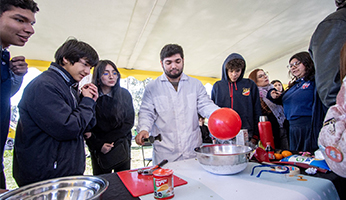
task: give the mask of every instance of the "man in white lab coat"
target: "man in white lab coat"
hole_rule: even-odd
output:
[[[156,141],[153,144],[153,164],[157,164],[165,158],[170,162],[196,157],[194,148],[202,145],[202,141],[201,132],[199,126],[198,113],[204,117],[208,118],[213,112],[219,108],[209,97],[202,83],[197,79],[190,77],[183,73],[184,63],[184,56],[182,47],[176,44],[168,44],[161,49],[160,57],[161,63],[164,73],[155,80],[151,82],[146,86],[139,112],[139,117],[137,130],[139,132],[135,139],[137,144],[144,145],[144,138],[148,138],[149,134],[155,136],[161,133],[162,137],[162,142]]]

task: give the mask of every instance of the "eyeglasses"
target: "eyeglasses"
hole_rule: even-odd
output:
[[[108,72],[104,72],[103,75],[106,76],[113,74],[111,75],[115,76],[117,75],[117,72],[110,73]]]
[[[261,74],[257,77],[259,78],[268,77],[268,72],[266,73]]]
[[[289,69],[293,67],[293,66],[297,67],[302,63],[299,61],[295,61],[297,62],[287,65],[288,70]]]

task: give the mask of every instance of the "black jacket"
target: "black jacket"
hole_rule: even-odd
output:
[[[211,95],[211,99],[220,107],[226,107],[234,109],[239,115],[241,119],[242,123],[242,129],[248,129],[249,137],[253,137],[255,139],[259,139],[258,126],[259,118],[261,115],[261,107],[260,102],[259,91],[257,85],[253,81],[249,79],[243,78],[246,67],[246,65],[237,81],[235,83],[231,83],[228,79],[227,70],[225,66],[230,60],[235,59],[244,59],[241,55],[234,53],[227,57],[223,64],[222,69],[222,80],[216,82],[213,86]]]
[[[111,108],[113,101],[111,96],[105,95],[100,96],[97,101],[96,111],[96,115],[97,123],[92,130],[93,135],[90,139],[86,140],[90,150],[94,150],[99,153],[104,143],[109,143],[116,142],[119,138],[123,138],[128,140],[131,145],[132,134],[131,130],[134,124],[135,113],[134,111],[131,94],[125,89],[120,87],[116,89],[120,90],[119,91],[118,95],[122,97],[121,100],[125,103],[121,106],[123,107],[122,116],[122,120],[117,121],[114,112],[113,114]],[[106,105],[108,106],[101,106]]]
[[[95,124],[95,102],[90,98],[84,97],[78,102],[75,88],[78,84],[67,71],[53,62],[49,69],[34,79],[25,89],[19,105],[20,118],[18,124],[16,132],[13,163],[13,175],[18,185],[20,186],[47,179],[72,175],[83,175],[85,168],[85,155],[83,134]]]
[[[319,24],[312,37],[310,43],[309,51],[314,62],[315,66],[315,79],[317,91],[320,98],[323,104],[328,108],[336,103],[336,96],[339,90],[341,85],[339,72],[340,70],[340,51],[342,47],[346,41],[346,8],[341,8],[327,17]]]
[[[315,146],[313,148],[317,149],[317,139],[320,131],[323,125],[323,121],[328,108],[336,104],[336,97],[340,89],[341,84],[340,77],[340,52],[342,47],[346,41],[346,8],[342,7],[328,16],[319,24],[312,37],[310,42],[309,51],[315,66],[315,78],[316,88],[314,93],[315,99],[313,106],[312,121],[312,133],[316,141],[312,141]]]

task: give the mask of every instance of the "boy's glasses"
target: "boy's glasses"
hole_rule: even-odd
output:
[[[288,65],[287,64],[287,68],[290,69],[294,66],[297,67],[302,63],[299,61],[296,62]]]

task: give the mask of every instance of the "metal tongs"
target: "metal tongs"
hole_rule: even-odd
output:
[[[152,143],[150,144],[154,143],[155,140],[157,140],[161,142],[162,140],[161,134],[158,134],[158,135],[154,137],[155,136],[150,136],[147,138],[143,138],[143,141],[146,143]]]
[[[159,163],[159,164],[154,166],[154,167],[147,169],[139,169],[137,170],[138,174],[147,175],[152,175],[153,171],[157,170],[158,169],[164,165],[169,161],[165,159],[164,160]]]

